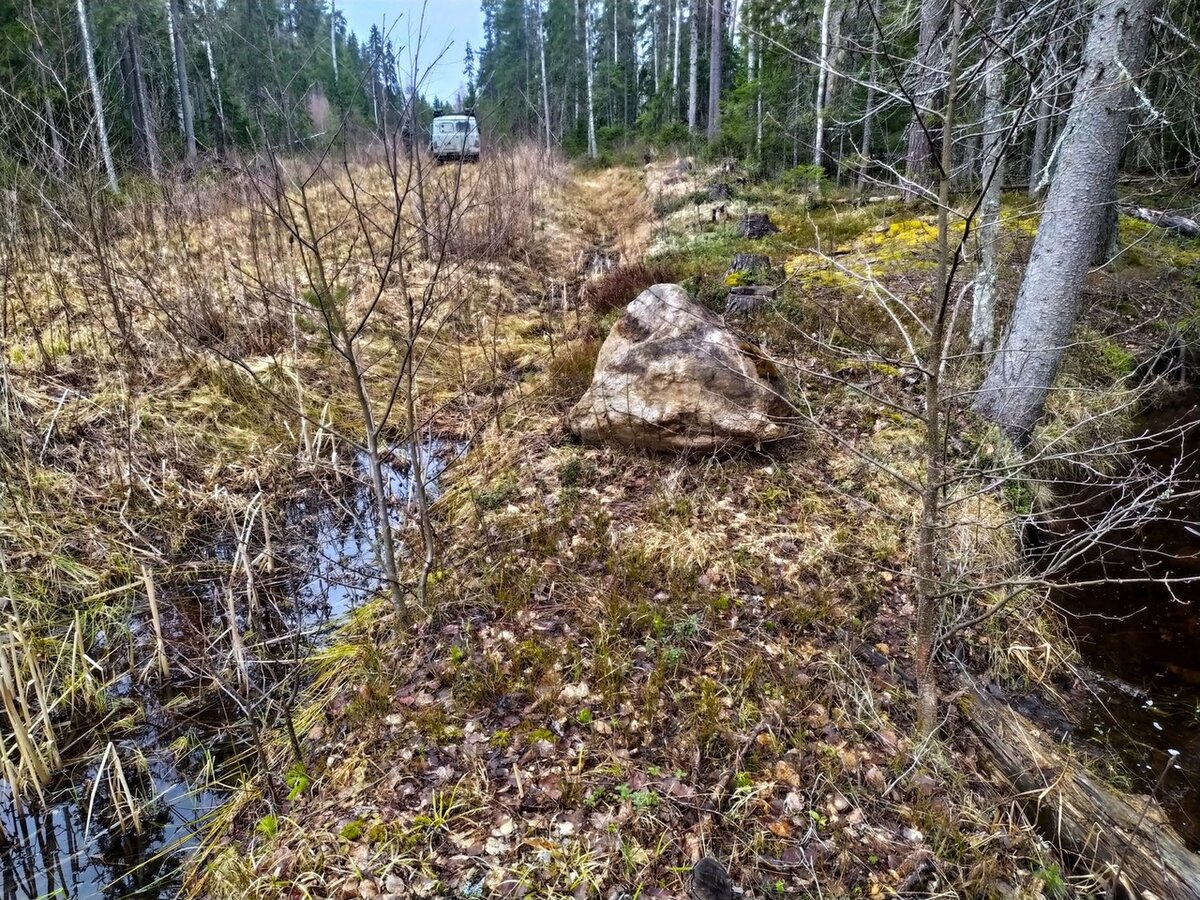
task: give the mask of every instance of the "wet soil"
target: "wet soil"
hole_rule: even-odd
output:
[[[93,798],[97,766],[67,768],[40,802],[20,803],[0,781],[0,900],[121,898],[164,899],[178,897],[182,867],[206,818],[223,802],[222,785],[234,785],[253,757],[252,734],[245,724],[246,702],[270,705],[274,694],[295,689],[295,661],[321,647],[339,621],[379,590],[382,577],[375,550],[376,526],[364,459],[358,457],[338,485],[305,485],[282,510],[283,523],[274,562],[255,585],[256,610],[238,599],[239,628],[257,631],[282,652],[254,654],[248,663],[252,682],[241,698],[214,689],[212,636],[223,629],[236,538],[226,530],[190,550],[179,568],[187,573],[157,587],[171,664],[171,678],[157,682],[126,674],[111,685],[108,696],[115,713],[141,716],[146,724],[131,737],[127,729],[113,740],[132,792],[140,801],[141,820],[138,829],[110,814],[103,776]],[[411,468],[398,450],[385,468],[394,528],[403,525],[412,486]],[[430,497],[437,497],[445,468],[463,451],[459,443],[435,441],[426,448],[425,475]],[[130,622],[134,659],[153,658],[153,635],[148,619]]]

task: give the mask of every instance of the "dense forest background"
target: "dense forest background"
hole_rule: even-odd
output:
[[[839,0],[483,0],[484,47],[402,47],[396,43],[401,15],[361,36],[349,31],[337,3],[315,0],[0,0],[0,106],[7,121],[0,147],[5,158],[49,171],[90,162],[97,171],[111,154],[113,174],[221,158],[232,148],[296,146],[312,137],[340,131],[352,138],[416,119],[423,124],[435,109],[476,109],[488,140],[531,137],[573,155],[632,158],[669,145],[745,159],[759,175],[812,164],[831,177],[895,180],[893,166],[922,167],[909,135],[914,107],[926,107],[927,158],[936,144],[939,86],[945,83],[950,31],[960,33],[961,55],[953,154],[962,179],[978,178],[985,139],[985,71],[1001,66],[1003,119],[1018,129],[1006,152],[1010,181],[1039,180],[1065,123],[1091,11],[1066,0],[968,5],[952,30],[947,4]],[[1144,89],[1138,94],[1139,139],[1123,165],[1164,176],[1194,168],[1196,116],[1196,8],[1185,0],[1168,0],[1155,20]],[[441,66],[462,64],[462,87],[453,98],[427,97],[428,67],[436,58]]]

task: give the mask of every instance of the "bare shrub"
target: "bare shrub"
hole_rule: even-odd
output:
[[[601,315],[625,306],[646,289],[656,284],[675,282],[678,273],[672,266],[661,264],[634,263],[615,267],[587,284],[583,293],[589,305]]]
[[[536,226],[541,199],[553,183],[553,165],[534,144],[521,144],[514,147],[502,147],[484,155],[477,165],[474,180],[466,194],[466,209],[458,213],[453,229],[445,227],[450,208],[451,190],[439,190],[429,201],[429,214],[432,229],[450,234],[447,250],[455,258],[477,261],[500,262],[519,260],[531,262],[536,246]],[[456,179],[448,179],[441,184],[452,184]]]

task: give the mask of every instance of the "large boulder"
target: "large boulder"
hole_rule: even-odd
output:
[[[586,443],[610,442],[661,450],[713,450],[730,447],[753,446],[788,436],[793,409],[785,396],[785,386],[774,364],[754,345],[741,339],[723,325],[719,317],[692,299],[683,288],[674,284],[658,284],[644,291],[628,307],[600,348],[592,384],[568,416],[568,427]]]

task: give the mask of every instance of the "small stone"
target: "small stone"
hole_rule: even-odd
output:
[[[926,774],[922,774],[913,779],[913,785],[919,794],[926,797],[932,795],[936,787],[936,782],[932,777]]]
[[[907,842],[916,845],[923,842],[924,836],[922,832],[913,828],[904,828],[901,832],[901,837]]]

